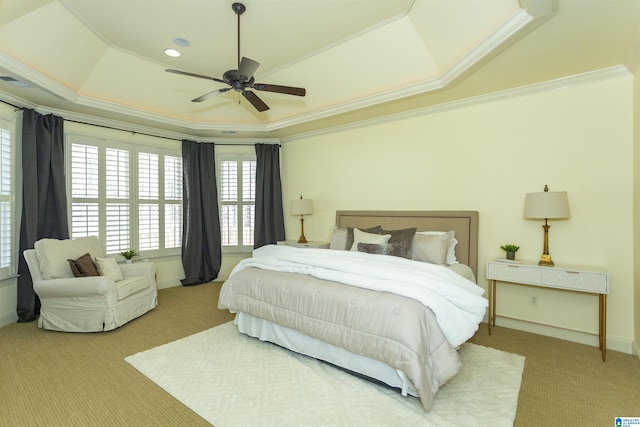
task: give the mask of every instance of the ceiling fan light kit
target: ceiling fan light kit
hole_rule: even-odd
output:
[[[237,33],[237,50],[238,64],[236,69],[232,69],[224,72],[222,79],[173,69],[166,69],[166,72],[211,80],[228,85],[229,87],[215,90],[193,99],[192,102],[201,102],[228,91],[232,89],[242,95],[257,111],[262,112],[268,110],[269,106],[254,92],[248,89],[260,91],[273,92],[304,97],[307,89],[296,87],[259,83],[256,83],[253,75],[260,65],[258,62],[246,57],[240,57],[240,17],[246,10],[245,4],[239,3],[232,3],[232,9],[236,14],[238,18]]]

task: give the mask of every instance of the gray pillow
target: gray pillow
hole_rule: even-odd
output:
[[[418,228],[407,228],[409,229],[389,230],[382,229],[380,234],[391,234],[391,238],[389,239],[388,243],[401,243],[405,244],[408,249],[405,257],[411,259],[412,255],[412,249],[414,237]]]
[[[403,242],[395,243],[375,244],[358,242],[357,247],[358,251],[361,252],[372,254],[389,255],[403,258],[407,258],[408,246]]]
[[[100,276],[90,254],[86,252],[86,254],[74,260],[72,259],[68,259],[69,264],[72,271],[75,277],[79,277]]]
[[[350,250],[352,247],[354,242],[354,238],[353,227],[347,227],[347,236],[345,250]],[[380,234],[382,227],[380,225],[366,229],[363,229],[358,227],[358,229],[364,232],[369,233],[376,234]]]

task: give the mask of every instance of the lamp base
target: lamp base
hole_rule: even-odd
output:
[[[543,254],[539,262],[538,261],[538,265],[543,266],[555,266],[554,262],[551,259],[550,255],[548,254]]]
[[[301,215],[301,234],[299,239],[297,243],[304,243],[304,244],[308,243],[308,242],[304,234],[304,220]]]

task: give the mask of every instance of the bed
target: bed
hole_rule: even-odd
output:
[[[237,313],[235,320],[240,332],[328,362],[354,373],[399,389],[402,394],[417,396],[426,410],[430,409],[438,389],[458,372],[461,366],[457,348],[474,334],[486,311],[487,301],[482,295],[484,291],[474,283],[477,272],[478,213],[474,211],[337,211],[331,249],[305,249],[286,246],[270,245],[255,250],[253,256],[238,263],[221,289],[218,307]],[[445,253],[441,253],[442,245],[435,251],[442,265],[420,261],[422,246],[418,247],[415,242],[438,240],[455,234],[455,245],[448,241]],[[389,256],[389,248],[407,250],[406,241],[390,243],[397,237],[404,239],[413,228],[411,255]],[[345,232],[348,237],[344,248],[340,246]],[[371,253],[370,248],[385,250]]]

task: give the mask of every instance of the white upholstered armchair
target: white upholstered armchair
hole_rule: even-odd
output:
[[[24,255],[32,277],[34,290],[41,300],[41,308],[37,326],[44,329],[73,332],[86,332],[107,331],[117,328],[151,310],[157,306],[157,291],[155,277],[156,267],[154,263],[146,262],[118,265],[114,259],[105,258],[99,240],[95,237],[86,237],[73,240],[42,239],[34,244],[34,249],[26,250]],[[88,253],[97,266],[99,276],[76,277],[68,260],[78,260]],[[79,274],[74,264],[75,274]]]

